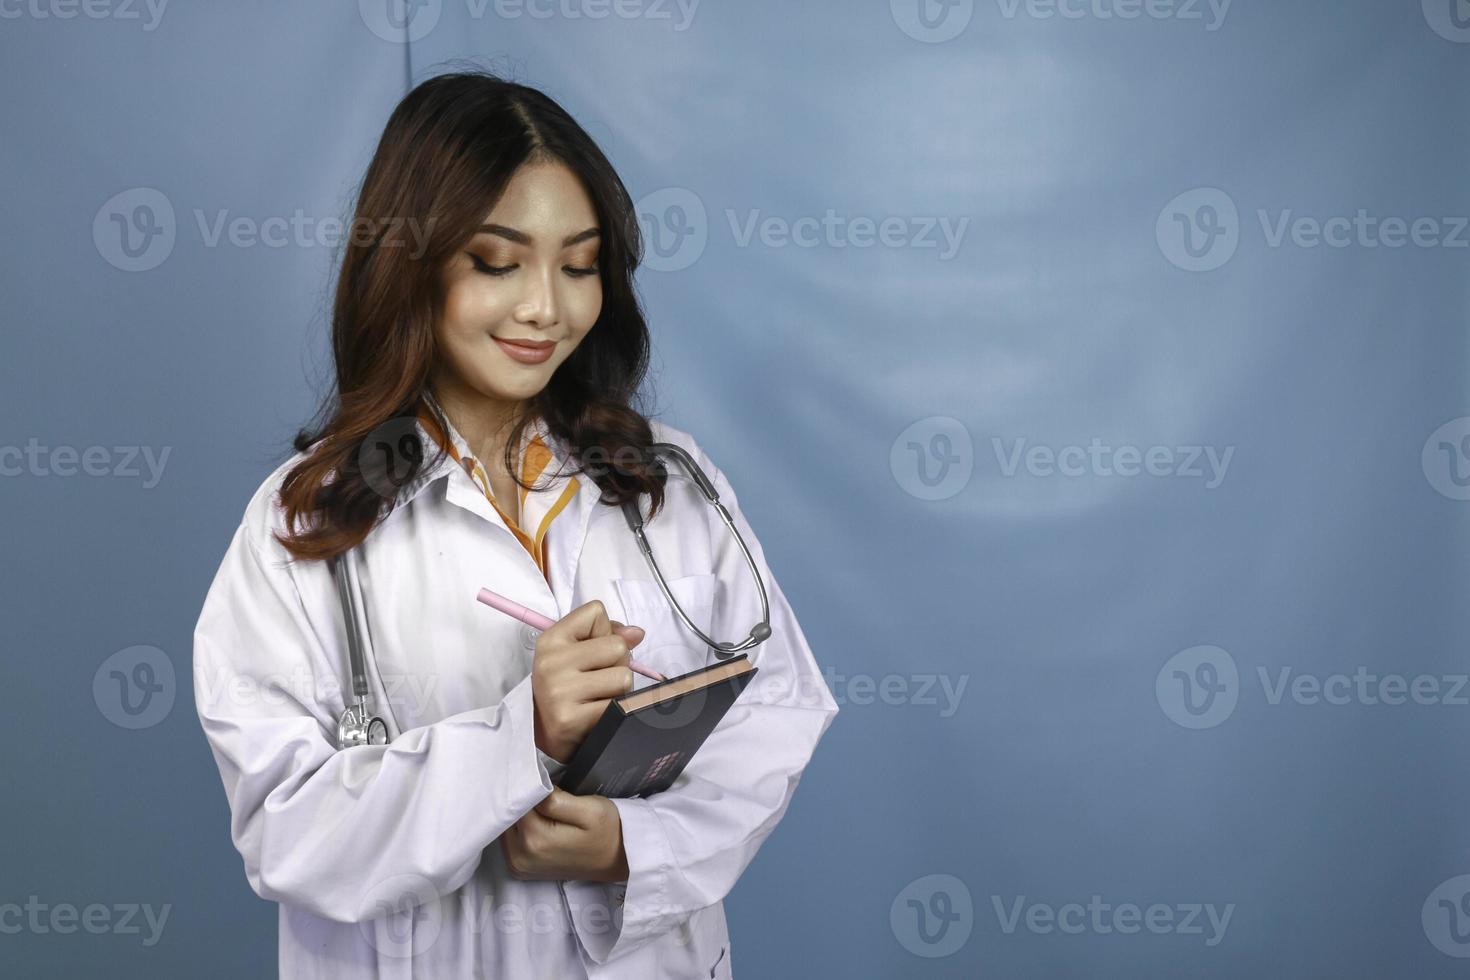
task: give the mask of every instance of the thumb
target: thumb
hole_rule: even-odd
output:
[[[598,808],[594,799],[573,794],[559,787],[554,787],[552,793],[533,809],[549,819],[588,830],[595,828],[598,814]]]

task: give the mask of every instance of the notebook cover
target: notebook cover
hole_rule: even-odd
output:
[[[601,795],[611,798],[646,797],[671,786],[759,669],[751,665],[749,670],[674,697],[661,704],[641,707],[630,712],[623,707],[625,700],[639,697],[662,686],[748,658],[743,654],[635,691],[610,701],[604,713],[585,738],[558,781],[559,787],[577,795]]]

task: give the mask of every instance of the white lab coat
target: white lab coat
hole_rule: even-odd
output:
[[[294,561],[271,533],[284,527],[276,492],[294,457],[269,477],[252,498],[207,595],[195,632],[194,683],[198,714],[222,777],[231,815],[230,832],[254,892],[279,904],[279,964],[282,979],[382,977],[591,978],[732,977],[732,956],[722,901],[783,815],[813,750],[838,711],[802,632],[726,479],[687,433],[654,420],[655,439],[680,444],[703,466],[746,539],[769,590],[772,636],[748,654],[760,671],[672,788],[646,799],[617,799],[630,875],[626,883],[523,881],[510,876],[496,838],[553,789],[548,760],[534,745],[530,676],[535,632],[474,599],[486,585],[556,620],[590,599],[601,599],[612,618],[648,631],[633,656],[670,676],[715,661],[667,605],[619,509],[598,503],[599,489],[586,475],[546,532],[550,585],[474,481],[449,458],[402,489],[397,507],[357,550],[370,642],[368,673],[376,708],[393,736],[390,745],[335,750],[336,724],[350,688],[345,625],[327,564]],[[760,602],[742,554],[718,516],[689,482],[671,478],[665,508],[646,530],[672,590],[703,630],[720,640],[742,637],[759,616]],[[551,489],[528,495],[526,508],[544,513],[568,485],[565,475]],[[554,473],[566,449],[537,424],[555,456]],[[470,452],[459,432],[449,432],[462,454]],[[793,867],[780,873],[805,876],[817,869]]]

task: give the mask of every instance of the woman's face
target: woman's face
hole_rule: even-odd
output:
[[[449,261],[443,273],[446,306],[436,332],[445,363],[440,366],[443,380],[471,401],[482,399],[515,403],[537,396],[595,323],[602,307],[598,225],[592,203],[580,181],[563,163],[528,164],[516,172],[478,234]]]

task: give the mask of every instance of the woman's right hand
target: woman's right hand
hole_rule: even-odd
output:
[[[536,642],[532,673],[536,746],[557,761],[567,763],[578,745],[604,712],[609,700],[633,690],[630,650],[645,637],[642,628],[624,625],[610,620],[601,600],[593,600],[576,608],[542,632]]]

